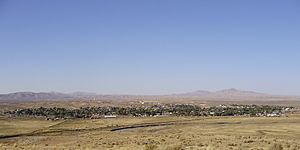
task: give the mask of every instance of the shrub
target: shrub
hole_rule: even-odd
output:
[[[166,150],[183,150],[181,143],[180,145],[175,145],[167,147]]]
[[[157,149],[158,146],[154,144],[148,144],[145,146],[145,150],[153,150]]]
[[[283,146],[280,144],[274,144],[270,146],[269,150],[283,150]]]

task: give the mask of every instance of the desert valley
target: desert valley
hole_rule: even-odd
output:
[[[32,93],[28,92],[0,95],[1,102],[0,131],[0,149],[123,149],[160,150],[201,149],[205,150],[222,149],[255,149],[278,150],[286,149],[295,150],[300,149],[300,101],[298,97],[288,96],[279,96],[231,89],[214,92],[199,91],[181,94],[161,95],[99,95],[81,92],[76,94],[48,93]]]

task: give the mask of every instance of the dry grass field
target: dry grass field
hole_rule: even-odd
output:
[[[198,150],[213,150],[217,149],[224,150],[228,149],[239,150],[249,149],[258,150],[278,150],[282,149],[291,150],[296,150],[300,149],[300,115],[293,114],[286,117],[273,118],[263,117],[260,118],[256,117],[165,117],[125,118],[99,119],[92,120],[86,119],[47,121],[42,119],[14,118],[0,117],[0,149],[118,149],[131,150],[135,149],[148,150],[178,150],[183,149]]]

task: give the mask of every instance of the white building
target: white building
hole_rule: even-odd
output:
[[[114,115],[105,115],[104,118],[116,118],[118,116]]]

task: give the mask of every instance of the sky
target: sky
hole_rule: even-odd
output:
[[[94,92],[100,94],[164,94],[188,92],[198,90],[209,90],[213,91],[230,88],[263,92],[272,94],[289,95],[300,95],[300,2],[296,0],[253,0],[249,1],[233,0],[150,0],[146,1],[136,0],[42,0],[0,0],[0,93],[6,93],[23,91],[42,92],[54,91],[59,92],[72,92],[79,91]]]

